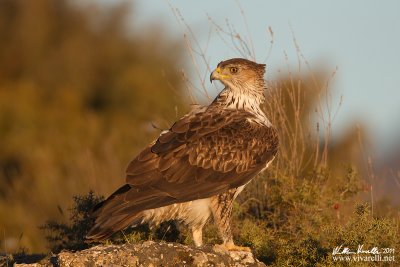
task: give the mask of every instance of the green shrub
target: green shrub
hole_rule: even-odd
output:
[[[42,226],[40,228],[45,231],[47,240],[50,248],[53,252],[60,252],[62,249],[77,250],[88,248],[89,244],[85,243],[85,236],[93,224],[93,220],[90,215],[93,207],[104,199],[102,196],[97,196],[91,190],[86,196],[74,196],[74,205],[70,210],[69,223],[61,223],[53,220],[49,220]]]
[[[356,205],[353,212],[349,214],[341,213],[342,205],[352,203],[351,199],[360,189],[359,185],[360,180],[357,174],[353,169],[349,169],[347,175],[334,178],[339,184],[323,190],[325,184],[333,179],[326,171],[317,173],[313,172],[306,176],[293,179],[288,176],[277,179],[270,175],[265,175],[252,182],[234,206],[234,210],[232,223],[235,242],[240,245],[251,247],[257,258],[270,266],[353,266],[346,262],[337,263],[332,260],[332,253],[334,247],[342,245],[355,249],[363,244],[365,248],[377,247],[382,248],[400,248],[400,243],[398,237],[399,231],[398,220],[392,217],[374,217],[371,213],[371,208],[368,204]],[[66,224],[53,221],[49,221],[41,228],[46,231],[50,248],[55,252],[65,249],[77,250],[89,247],[84,240],[85,235],[93,223],[90,217],[90,210],[104,198],[96,195],[91,191],[85,196],[74,196],[74,206],[70,211],[70,223]],[[173,222],[166,222],[156,228],[152,229],[145,225],[127,229],[115,235],[109,240],[114,243],[130,242],[134,243],[146,240],[160,240],[192,244],[190,230]],[[215,244],[220,242],[215,226],[211,223],[204,228],[204,240],[206,244]],[[335,199],[342,204],[335,207]]]

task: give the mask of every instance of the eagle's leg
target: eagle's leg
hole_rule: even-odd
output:
[[[230,224],[230,220],[232,213],[233,203],[237,195],[236,192],[236,188],[229,191],[213,197],[212,202],[211,208],[213,215],[214,219],[214,223],[216,224],[219,234],[224,244],[219,245],[215,245],[217,249],[221,249],[227,251],[251,251],[250,247],[243,247],[234,245],[233,237]]]
[[[194,243],[196,247],[199,247],[203,245],[202,236],[202,230],[203,226],[200,227],[194,226],[192,228],[192,235]]]

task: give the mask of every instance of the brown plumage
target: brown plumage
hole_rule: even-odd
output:
[[[263,81],[264,66],[244,59],[232,59],[220,63],[217,68],[211,75],[211,80],[219,79],[226,87],[209,106],[196,108],[178,121],[167,131],[163,132],[158,139],[143,150],[129,165],[126,171],[126,184],[97,206],[94,211],[95,224],[86,237],[90,240],[102,240],[129,226],[144,223],[158,224],[163,221],[174,219],[182,220],[192,228],[196,245],[201,245],[201,230],[212,213],[216,223],[220,225],[220,233],[225,245],[230,249],[234,248],[229,226],[229,221],[233,201],[247,183],[267,166],[277,153],[278,143],[277,133],[259,107],[263,100],[264,80]]]

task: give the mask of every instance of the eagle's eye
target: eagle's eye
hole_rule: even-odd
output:
[[[237,73],[238,72],[238,68],[236,67],[230,67],[229,70],[231,73]]]

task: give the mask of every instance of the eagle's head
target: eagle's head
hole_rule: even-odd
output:
[[[211,73],[210,77],[210,81],[217,80],[221,81],[225,86],[233,90],[237,88],[253,90],[264,90],[264,82],[265,64],[259,64],[255,62],[245,59],[241,58],[234,58],[224,61],[220,62],[215,70]]]

